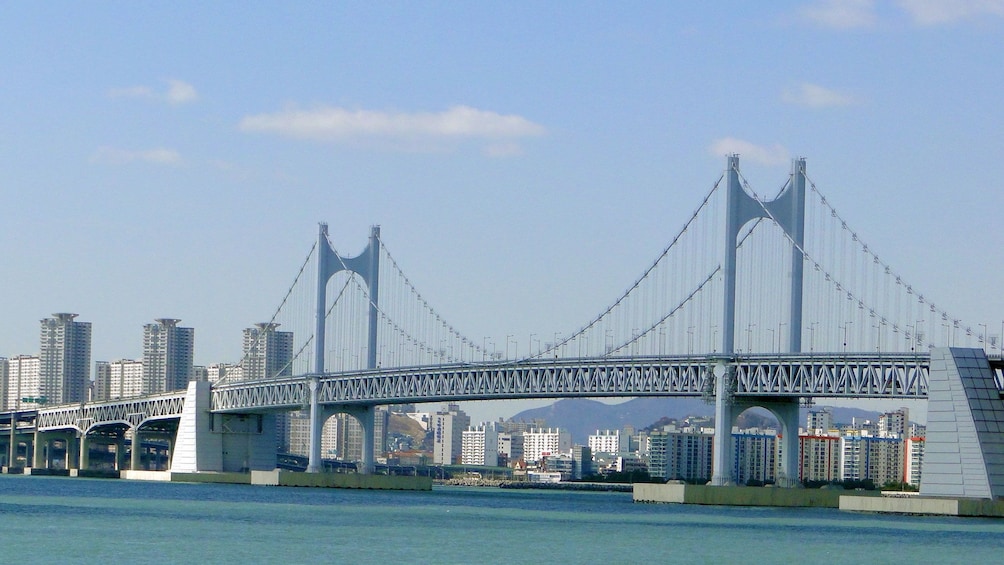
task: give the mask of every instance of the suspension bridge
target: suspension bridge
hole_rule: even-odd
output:
[[[171,441],[172,469],[196,472],[275,467],[274,415],[308,408],[311,428],[308,472],[321,470],[320,435],[324,420],[338,412],[358,418],[363,431],[362,473],[373,471],[374,407],[396,403],[576,397],[700,396],[715,404],[714,484],[731,484],[731,423],[747,407],[765,407],[778,417],[783,445],[779,483],[797,483],[798,405],[823,397],[925,399],[961,393],[964,400],[978,377],[985,393],[968,413],[969,424],[940,425],[937,408],[929,425],[928,451],[944,442],[975,442],[981,453],[1004,451],[1004,441],[984,442],[990,420],[1004,424],[1000,362],[1001,335],[991,335],[986,324],[967,325],[906,280],[854,231],[807,174],[804,159],[794,160],[789,178],[772,194],[759,194],[741,173],[738,156],[729,156],[725,169],[681,228],[625,291],[582,325],[547,342],[531,339],[522,357],[507,337],[504,349],[461,333],[416,289],[374,226],[365,250],[355,257],[337,253],[324,224],[268,326],[292,333],[294,345],[286,358],[262,365],[257,344],[218,383],[192,382],[187,390],[154,397],[38,409],[33,417],[35,434],[76,433],[81,444],[111,428],[154,433],[165,419],[179,422]],[[983,360],[956,362],[976,350]]]

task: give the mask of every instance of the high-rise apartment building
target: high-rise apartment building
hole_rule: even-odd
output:
[[[293,356],[293,332],[276,331],[279,324],[273,323],[258,323],[253,327],[245,329],[243,333],[243,378],[252,380],[292,375],[291,361]]]
[[[778,448],[777,435],[771,430],[764,430],[752,429],[744,431],[733,431],[732,436],[734,451],[733,462],[734,460],[733,478],[738,485],[772,483],[776,481],[777,475]]]
[[[800,479],[808,481],[836,481],[840,479],[841,444],[839,435],[800,435],[799,440],[801,458]],[[815,428],[815,431],[823,428]]]
[[[622,434],[620,430],[597,430],[595,434],[588,435],[587,444],[593,453],[619,454],[629,452],[630,441],[628,433]]]
[[[19,355],[7,360],[7,392],[5,396],[7,410],[23,408],[26,404],[21,402],[20,398],[38,398],[43,396],[41,382],[41,365],[39,356]]]
[[[41,396],[46,397],[49,403],[64,403],[86,401],[90,380],[91,324],[87,322],[77,322],[73,320],[78,314],[66,313],[56,313],[50,318],[40,320],[40,362]]]
[[[571,435],[569,431],[556,428],[529,430],[523,434],[524,442],[524,460],[528,463],[539,463],[546,455],[568,452],[572,446]]]
[[[515,462],[523,458],[523,436],[522,432],[500,432],[498,435],[498,452],[501,460],[500,465],[510,466]]]
[[[95,364],[95,379],[92,397],[96,400],[106,400],[126,398],[143,395],[143,362],[138,360],[118,360],[111,362],[100,361]]]
[[[498,432],[496,423],[483,423],[476,427],[470,427],[462,433],[462,453],[461,462],[465,465],[498,466]]]
[[[193,375],[194,343],[194,328],[178,327],[179,319],[162,318],[144,326],[143,355],[143,394],[149,394],[184,389]]]
[[[7,358],[3,357],[0,357],[0,410],[10,410],[7,405],[8,397],[8,391],[9,383],[8,370],[9,364]]]
[[[872,480],[877,487],[890,482],[899,482],[903,480],[904,456],[904,444],[902,439],[870,436],[863,433],[849,433],[841,437],[841,480]]]
[[[833,420],[831,411],[826,408],[819,410],[810,410],[807,414],[806,430],[811,435],[819,435],[828,433],[833,427]]]
[[[667,430],[663,431],[654,431],[649,434],[648,472],[651,476],[671,480],[705,481],[711,479],[711,472],[713,448],[713,433],[697,431]]]
[[[233,382],[243,380],[244,370],[242,366],[223,363],[214,363],[202,368],[205,373],[205,379],[211,383],[215,384],[222,381]],[[196,366],[195,371],[197,380],[199,377],[200,369]]]
[[[896,411],[881,414],[878,421],[879,431],[879,437],[887,437],[906,438],[910,426],[908,409],[904,407]]]
[[[470,426],[470,418],[460,409],[458,404],[449,404],[441,411],[436,413],[433,417],[432,425],[434,434],[433,459],[436,464],[453,464],[459,461],[462,451],[462,432]]]
[[[925,441],[926,437],[919,437],[915,436],[907,439],[904,446],[905,454],[904,482],[914,486],[919,486],[921,482],[924,453]]]

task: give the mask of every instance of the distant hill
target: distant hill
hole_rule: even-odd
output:
[[[618,430],[629,424],[639,430],[664,417],[680,419],[689,416],[713,416],[715,407],[698,398],[636,398],[623,403],[612,405],[589,399],[572,398],[559,400],[548,406],[526,410],[514,415],[511,420],[528,422],[538,418],[544,419],[549,426],[570,430],[574,443],[585,444],[589,436],[599,430]]]
[[[682,419],[689,416],[714,416],[714,405],[697,398],[637,398],[618,404],[606,404],[595,400],[574,398],[559,400],[548,406],[526,410],[514,415],[510,420],[529,422],[538,418],[544,419],[548,426],[570,430],[574,443],[585,444],[589,436],[599,430],[618,430],[629,424],[639,430],[650,426],[663,418]],[[852,408],[815,406],[814,409],[828,408],[833,415],[834,423],[851,423],[852,418],[877,420],[880,412]],[[804,407],[800,412],[799,424],[804,426],[807,411]]]

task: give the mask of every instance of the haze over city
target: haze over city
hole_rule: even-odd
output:
[[[380,4],[234,6],[102,4],[45,6],[11,4],[1,24],[1,196],[7,213],[0,229],[5,276],[0,356],[38,352],[38,321],[54,312],[73,312],[93,324],[93,360],[138,357],[143,325],[157,318],[177,318],[196,330],[196,364],[239,360],[242,329],[271,317],[324,221],[338,250],[351,255],[364,248],[371,224],[382,226],[382,239],[429,302],[461,332],[473,338],[542,335],[574,331],[614,300],[660,252],[722,172],[726,153],[740,153],[743,172],[759,194],[773,193],[786,181],[792,157],[806,156],[808,175],[870,245],[918,288],[965,322],[999,334],[1004,313],[998,255],[1004,187],[996,166],[1004,152],[1001,66],[1004,1],[866,1],[697,4],[412,5]],[[472,413],[485,417],[516,412],[528,403],[510,402]]]

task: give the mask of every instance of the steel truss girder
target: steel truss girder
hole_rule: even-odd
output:
[[[318,375],[320,403],[328,405],[366,405],[473,400],[581,397],[700,396],[710,390],[711,368],[720,361],[734,367],[734,395],[743,396],[926,398],[929,356],[912,354],[784,354],[733,358],[701,357],[597,358],[498,364],[459,364]],[[309,380],[313,375],[299,377],[227,384],[213,389],[213,412],[246,412],[299,409],[309,405]]]
[[[848,397],[927,398],[929,356],[912,354],[831,354],[827,353],[733,357],[678,357],[596,358],[497,364],[461,364],[291,377],[273,380],[236,382],[212,388],[212,411],[246,413],[300,409],[309,405],[309,379],[318,378],[320,403],[328,405],[360,405],[471,400],[584,397],[699,396],[712,390],[712,368],[719,362],[732,367],[733,393],[736,397],[780,396],[797,397]],[[36,424],[39,431],[74,429],[84,433],[95,428],[120,423],[136,429],[148,422],[179,418],[183,409],[185,390],[157,395],[110,401],[38,408]]]
[[[800,354],[787,356],[768,356],[736,359],[734,363],[736,382],[735,395],[743,396],[848,397],[926,398],[928,391],[929,357],[912,354],[838,355],[829,354],[825,356]]]
[[[258,381],[236,382],[212,388],[212,411],[217,412],[251,412],[255,410],[293,410],[309,407],[309,391],[307,378],[295,377]]]
[[[491,366],[453,365],[425,371],[415,370],[394,374],[372,374],[321,379],[320,402],[332,404],[419,402],[454,400],[478,400],[531,398],[645,396],[700,395],[710,372],[707,360],[650,361],[642,360],[609,360],[602,359],[553,363]]]
[[[708,358],[672,359],[587,359],[500,365],[480,365],[460,364],[392,370],[363,371],[349,374],[327,374],[319,376],[319,400],[322,404],[337,405],[475,400],[576,397],[657,396],[700,396],[710,373]],[[213,389],[213,412],[239,412],[257,409],[291,409],[305,407],[309,401],[308,376],[299,378],[229,384]]]
[[[38,431],[46,431],[74,429],[82,433],[87,433],[94,428],[115,424],[124,424],[133,429],[138,429],[148,422],[167,419],[180,418],[184,406],[185,390],[151,396],[137,397],[118,400],[47,407],[39,409],[36,423]]]

